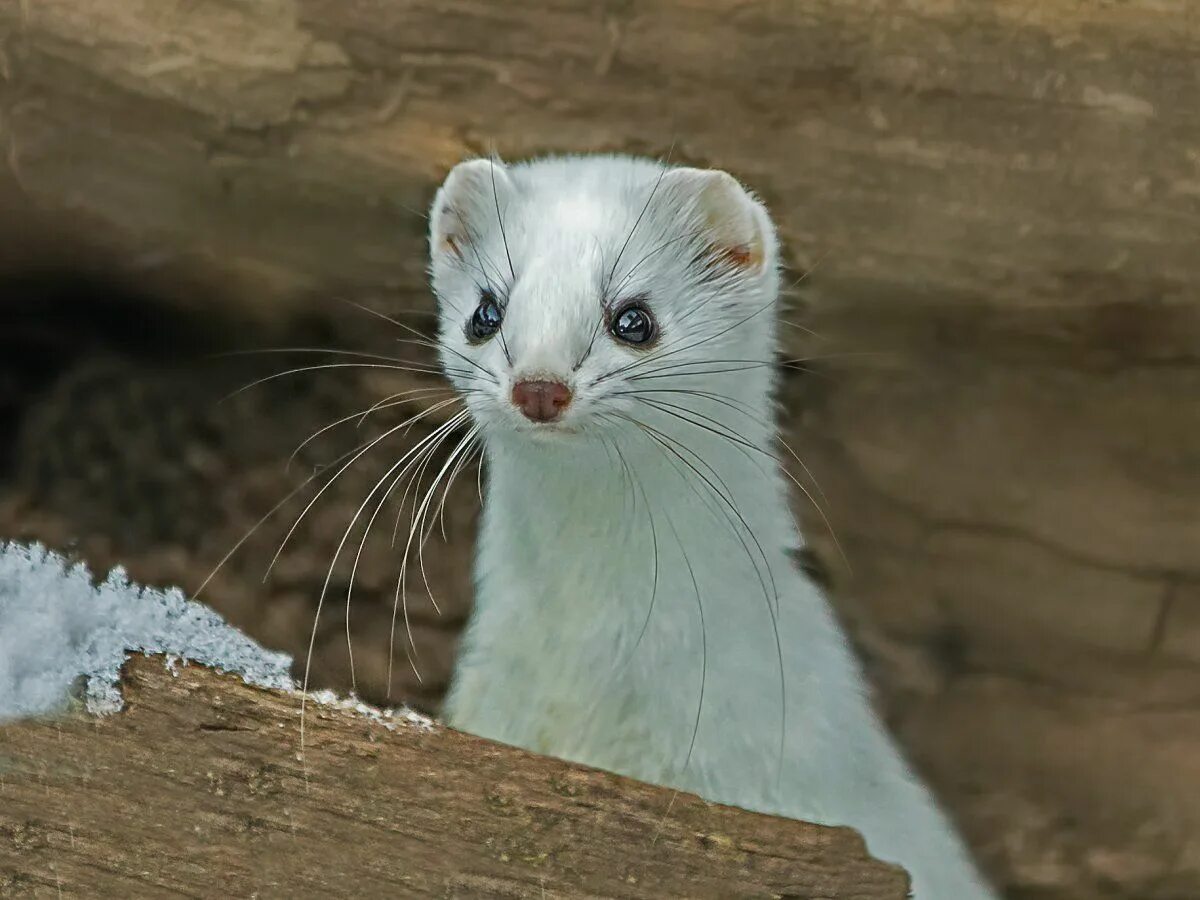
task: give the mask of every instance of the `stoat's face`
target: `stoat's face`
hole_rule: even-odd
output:
[[[450,172],[431,210],[431,273],[440,313],[439,341],[442,364],[486,436],[498,430],[559,439],[643,427],[702,392],[742,403],[738,383],[764,382],[774,348],[774,302],[777,294],[775,234],[764,208],[728,174],[616,157],[553,158],[509,167],[487,159],[464,162]]]

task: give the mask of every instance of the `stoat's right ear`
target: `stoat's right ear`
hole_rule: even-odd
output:
[[[690,205],[698,226],[708,240],[710,256],[715,263],[749,274],[757,275],[767,271],[775,264],[776,240],[773,226],[763,205],[732,176],[724,171],[680,167],[667,171],[662,180],[662,188],[672,191]]]
[[[471,242],[476,240],[488,221],[485,216],[495,216],[494,206],[502,204],[513,187],[506,168],[500,161],[491,159],[472,159],[460,163],[451,170],[435,197],[430,213],[430,250],[432,255],[449,252],[463,258]]]

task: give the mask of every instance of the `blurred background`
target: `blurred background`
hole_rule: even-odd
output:
[[[291,527],[348,451],[422,408],[418,399],[312,434],[397,392],[439,385],[437,378],[351,365],[335,349],[430,359],[362,305],[425,332],[434,325],[425,277],[424,211],[449,167],[468,154],[616,150],[726,168],[761,194],[778,219],[789,269],[787,352],[812,361],[784,379],[786,432],[819,486],[847,568],[819,514],[796,498],[811,546],[803,562],[827,585],[868,666],[882,712],[1011,898],[1162,900],[1200,897],[1200,10],[1187,0],[1047,4],[1028,0],[748,3],[701,0],[499,3],[440,0],[11,0],[0,6],[0,537],[44,541],[103,572],[120,563],[139,581],[195,591],[228,554],[201,597],[264,644],[304,657],[333,553],[360,502],[398,453],[437,427],[437,415],[372,451],[323,492],[270,565]],[[436,711],[471,598],[469,562],[479,503],[473,470],[455,486],[425,554],[427,581],[408,579],[415,662],[389,646],[399,561],[389,516],[367,541],[352,583],[348,555],[334,569],[313,644],[313,684]],[[312,348],[321,352],[246,354],[262,348]]]

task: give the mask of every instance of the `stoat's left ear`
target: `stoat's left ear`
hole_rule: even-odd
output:
[[[776,237],[765,207],[725,171],[690,168],[671,169],[664,177],[662,187],[672,191],[686,203],[690,201],[695,215],[699,220],[696,227],[702,228],[707,237],[714,260],[750,274],[759,274],[774,264]]]
[[[490,223],[495,221],[495,207],[498,202],[502,206],[512,190],[512,183],[506,167],[497,159],[472,159],[460,163],[451,170],[435,197],[430,213],[430,251],[432,255],[448,252],[464,258],[469,246]]]

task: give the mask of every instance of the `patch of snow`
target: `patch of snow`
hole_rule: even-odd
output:
[[[399,724],[431,732],[436,726],[434,720],[406,707],[384,709],[369,705],[354,697],[342,697],[329,690],[312,691],[308,695],[310,700],[321,706],[349,712],[377,723],[390,730],[395,730]]]
[[[94,586],[86,566],[72,564],[40,545],[0,544],[0,721],[58,712],[68,704],[72,688],[86,678],[85,698],[87,707],[98,714],[120,710],[119,670],[130,652],[167,655],[169,666],[185,659],[242,677],[249,685],[294,691],[290,655],[264,649],[201,603],[190,601],[177,589],[162,591],[130,583],[123,569],[114,569],[100,586]]]
[[[83,679],[86,708],[99,715],[120,711],[119,671],[129,653],[161,654],[173,675],[190,661],[241,677],[250,685],[296,693],[301,689],[290,675],[291,656],[266,649],[223,620],[215,611],[174,589],[163,591],[130,583],[123,569],[114,569],[100,586],[94,586],[86,565],[70,565],[64,558],[42,546],[0,542],[0,721],[50,714],[67,707],[73,690]],[[433,720],[404,706],[385,710],[327,690],[308,693],[309,699],[318,705],[358,715],[393,731],[400,725],[432,731]]]
[[[165,655],[167,669],[174,674],[190,661],[241,677],[250,685],[289,692],[300,692],[290,673],[291,656],[266,649],[226,622],[211,608],[186,598],[178,589],[162,591],[130,583],[123,568],[114,569],[100,586],[94,586],[86,565],[70,565],[64,558],[42,546],[0,542],[0,722],[58,712],[68,705],[73,689],[83,678],[86,707],[96,715],[120,711],[119,671],[130,652]],[[309,699],[321,706],[358,715],[393,731],[400,725],[432,731],[433,720],[406,707],[383,709],[326,690],[308,693]]]

